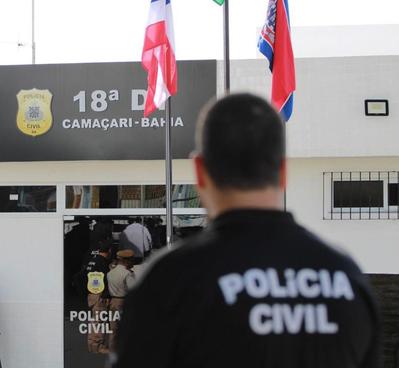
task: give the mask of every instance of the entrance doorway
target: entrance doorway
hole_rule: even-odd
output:
[[[108,257],[110,271],[116,264],[116,253],[120,250],[125,248],[120,240],[123,231],[132,224],[142,232],[143,246],[146,255],[142,261],[136,261],[131,269],[137,277],[154,254],[166,247],[166,236],[165,215],[80,215],[78,216],[64,216],[64,356],[65,368],[87,368],[104,366],[109,348],[112,343],[120,313],[109,308],[109,296],[106,289],[101,294],[105,301],[104,306],[96,309],[88,304],[89,294],[87,287],[88,280],[86,268],[89,262],[99,254],[99,242],[103,239],[109,239],[110,249]],[[174,243],[200,231],[206,226],[207,221],[205,215],[175,215],[173,219]]]

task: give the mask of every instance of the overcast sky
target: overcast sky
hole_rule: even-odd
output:
[[[106,61],[135,61],[140,59],[144,32],[150,0],[36,0],[36,25],[37,63],[97,62]],[[223,58],[222,43],[222,9],[211,0],[173,0],[177,54],[178,59],[219,59]],[[291,23],[293,27],[308,26],[378,24],[399,24],[399,0],[290,0]],[[31,62],[31,0],[0,0],[0,64],[27,64]],[[230,0],[231,38],[231,58],[254,58],[256,54],[257,29],[262,26],[266,12],[268,0]],[[391,42],[399,42],[394,36]]]

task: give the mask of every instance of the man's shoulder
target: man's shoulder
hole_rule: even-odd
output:
[[[337,244],[333,244],[319,237],[319,236],[305,228],[298,225],[299,230],[302,234],[303,240],[309,244],[308,252],[313,254],[314,258],[314,262],[325,262],[329,264],[333,267],[338,267],[345,271],[357,273],[362,273],[357,263],[353,259],[351,255],[341,246]]]
[[[194,257],[197,261],[201,257],[207,256],[211,251],[210,247],[215,244],[215,234],[211,232],[206,229],[202,231],[198,234],[192,236],[187,239],[178,241],[171,249],[166,249],[154,257],[154,262],[162,266],[173,266],[177,264],[181,265],[181,261],[187,262]]]
[[[165,282],[177,282],[186,278],[192,271],[197,272],[211,255],[212,248],[214,241],[214,234],[204,230],[199,234],[192,236],[187,240],[180,241],[170,249],[164,248],[152,256],[144,271],[138,278],[138,285],[145,280],[146,284],[151,285],[152,283]]]

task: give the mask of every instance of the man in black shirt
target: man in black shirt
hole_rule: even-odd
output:
[[[260,368],[272,367],[329,368],[379,367],[379,328],[377,311],[368,284],[357,266],[349,257],[330,247],[296,223],[291,214],[282,211],[283,191],[285,183],[284,129],[278,115],[264,100],[248,94],[231,95],[208,107],[200,118],[196,139],[197,153],[194,158],[198,190],[211,220],[209,227],[201,233],[153,262],[147,273],[127,297],[113,360],[114,368],[142,367],[153,368],[239,367]]]

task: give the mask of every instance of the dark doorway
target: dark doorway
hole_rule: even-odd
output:
[[[94,368],[103,367],[107,359],[106,351],[96,353],[90,352],[89,333],[87,329],[91,319],[95,318],[88,304],[87,279],[86,268],[88,263],[99,251],[99,245],[103,239],[107,239],[111,248],[109,255],[110,268],[115,261],[117,251],[121,249],[120,236],[124,229],[132,223],[138,224],[149,236],[151,240],[150,251],[146,255],[143,264],[133,266],[132,270],[136,273],[145,268],[147,262],[151,259],[151,255],[164,248],[166,243],[165,218],[161,216],[135,216],[66,216],[64,222],[64,364],[65,368]],[[204,216],[183,215],[174,217],[174,237],[175,241],[192,235],[202,230],[206,224],[206,220]],[[109,329],[108,322],[104,320],[101,327],[105,339],[114,334],[113,330]],[[115,315],[107,316],[112,319]]]

